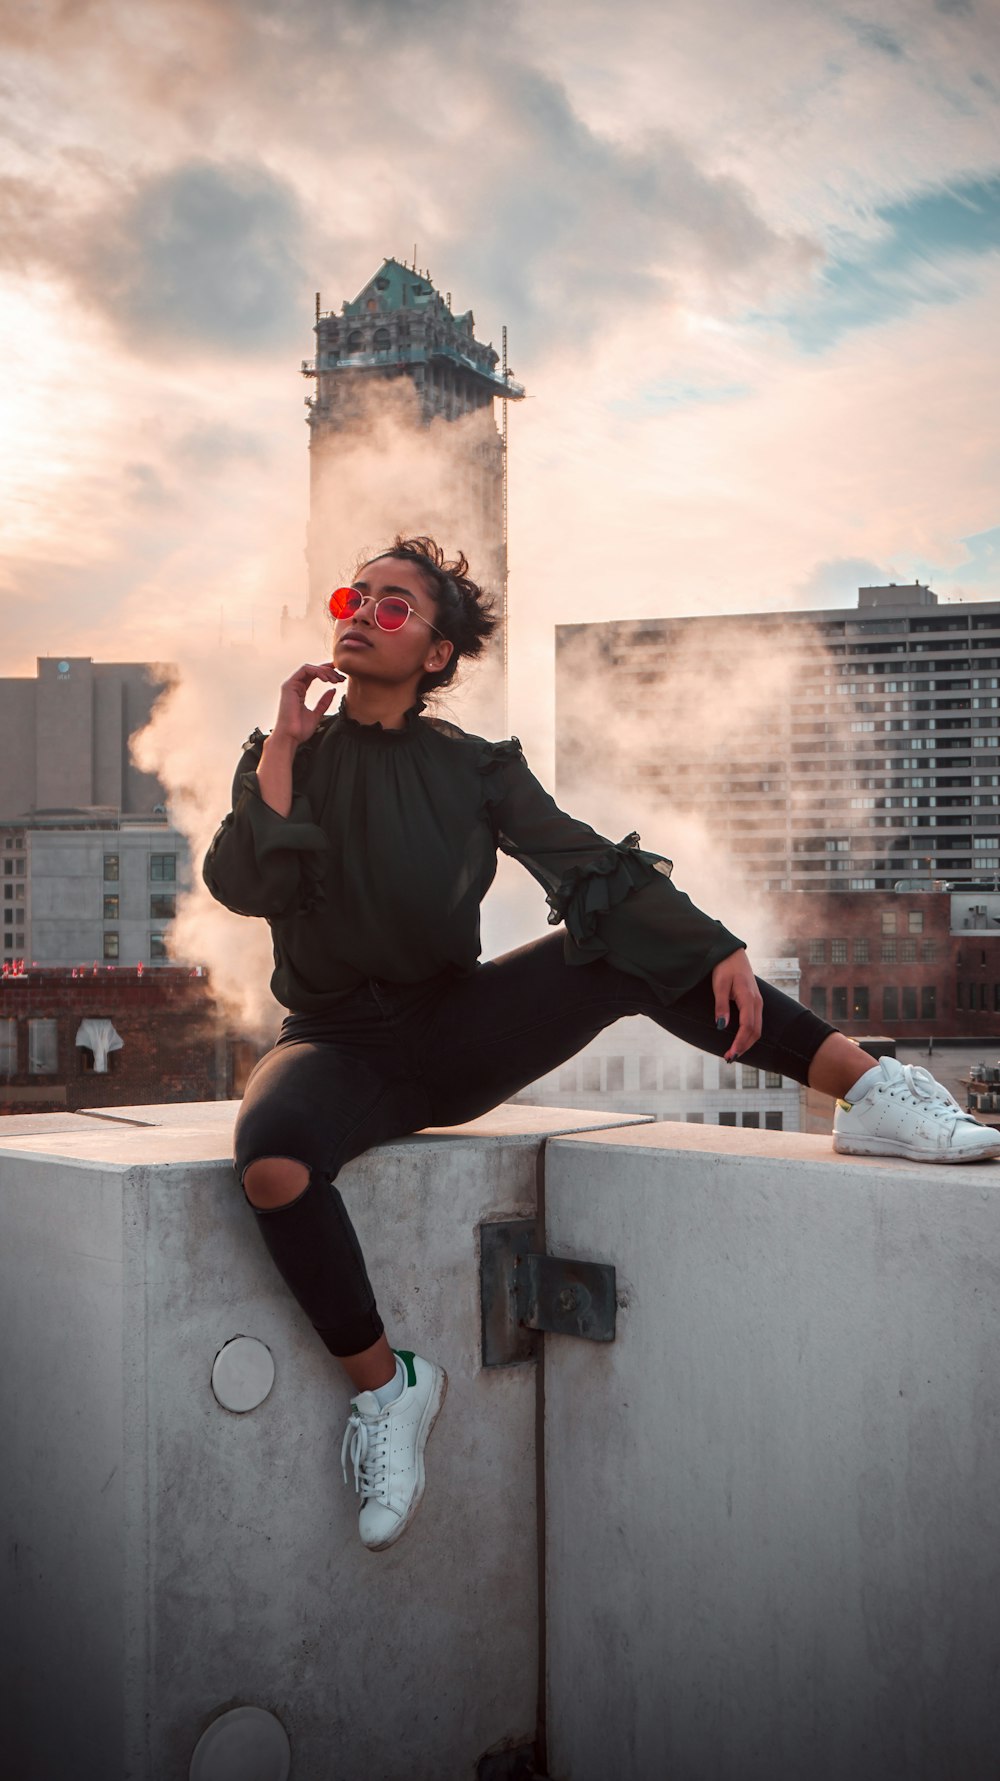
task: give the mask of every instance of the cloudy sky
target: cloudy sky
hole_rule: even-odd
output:
[[[860,581],[922,579],[949,598],[1000,599],[1000,9],[994,0],[544,0],[499,9],[478,0],[164,0],[25,0],[5,12],[0,312],[4,346],[2,579],[7,673],[33,673],[36,654],[81,652],[102,659],[170,658],[273,637],[281,604],[303,609],[308,450],[299,362],[311,353],[314,291],[330,308],[355,295],[385,255],[412,256],[497,345],[506,321],[513,369],[530,394],[511,414],[512,719],[523,735],[545,728],[543,680],[555,622],[582,618],[850,603]]]

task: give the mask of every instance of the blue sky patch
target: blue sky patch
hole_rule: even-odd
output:
[[[963,588],[981,590],[994,599],[1000,597],[1000,525],[980,533],[964,537],[961,541],[968,554],[969,559],[948,570],[932,570],[921,577],[930,581],[931,586],[953,583]]]
[[[607,406],[611,413],[632,420],[643,420],[677,409],[685,409],[696,405],[729,403],[738,400],[752,393],[752,386],[748,384],[703,384],[671,378],[656,379],[632,396],[613,400]]]
[[[795,340],[806,352],[821,352],[849,331],[890,321],[921,305],[955,302],[975,288],[974,260],[1000,251],[1000,174],[925,191],[907,200],[882,206],[874,213],[878,232],[865,239],[840,230],[827,241],[829,256],[812,291],[797,308],[779,317]]]

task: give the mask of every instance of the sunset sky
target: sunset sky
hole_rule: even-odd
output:
[[[385,256],[412,257],[497,346],[506,321],[512,367],[530,394],[511,414],[512,721],[542,734],[552,627],[558,620],[852,603],[859,581],[922,579],[947,598],[1000,598],[1000,9],[994,0],[624,0],[616,6],[559,0],[500,8],[475,1],[147,0],[141,5],[29,2],[6,10],[3,271],[2,563],[6,673],[32,673],[39,653],[147,660],[273,637],[281,604],[303,610],[308,451],[299,360],[311,355],[314,291],[329,309],[354,296]]]

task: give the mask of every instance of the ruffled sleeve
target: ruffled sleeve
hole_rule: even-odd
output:
[[[323,830],[315,823],[310,803],[301,791],[294,792],[288,817],[282,817],[264,801],[256,770],[266,738],[258,728],[247,741],[233,781],[231,812],[224,818],[209,847],[203,865],[203,878],[214,897],[237,914],[275,918],[303,914],[320,905],[324,898],[324,861],[330,844]]]
[[[635,832],[616,844],[561,810],[529,770],[516,737],[507,742],[487,746],[483,757],[484,795],[498,847],[526,867],[544,888],[550,909],[549,922],[565,924],[567,962],[580,965],[599,958],[648,981],[667,1004],[712,971],[715,964],[746,944],[701,910],[671,883],[672,861],[641,849]]]

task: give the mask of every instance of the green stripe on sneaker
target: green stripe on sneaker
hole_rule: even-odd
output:
[[[406,1382],[408,1389],[416,1386],[416,1378],[413,1351],[402,1351],[392,1350],[404,1364],[406,1372]]]

